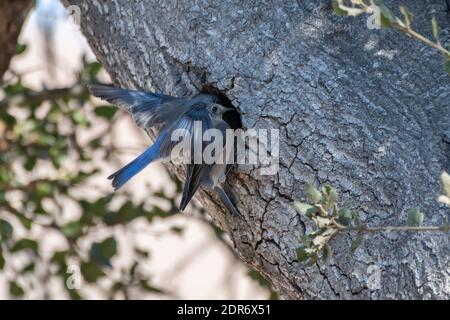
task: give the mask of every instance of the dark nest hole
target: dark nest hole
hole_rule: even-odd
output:
[[[239,113],[224,93],[215,87],[208,85],[204,85],[201,92],[214,95],[218,97],[222,105],[230,109],[230,111],[223,114],[223,120],[227,122],[230,127],[235,130],[238,129],[242,129],[241,117]]]

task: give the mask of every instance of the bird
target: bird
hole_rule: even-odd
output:
[[[222,148],[215,156],[216,163],[210,164],[200,163],[202,164],[191,163],[187,165],[186,177],[180,204],[180,211],[184,211],[186,207],[201,185],[216,192],[219,196],[229,212],[235,215],[239,214],[238,210],[230,199],[224,189],[224,185],[228,171],[229,162],[234,155],[230,152],[234,149],[227,148],[226,133],[230,127],[223,119],[223,114],[228,111],[226,107],[219,105],[216,111],[211,114],[212,124],[212,128],[219,130],[222,138]]]
[[[217,96],[202,93],[191,97],[182,98],[174,97],[158,93],[154,93],[95,84],[87,87],[93,95],[109,102],[130,113],[138,127],[147,130],[158,125],[162,126],[159,134],[154,143],[139,156],[119,170],[108,177],[111,181],[115,192],[152,162],[168,158],[178,142],[171,139],[173,133],[177,130],[184,132],[182,141],[188,142],[190,146],[195,146],[195,139],[201,139],[194,132],[195,123],[201,121],[202,135],[210,129],[219,129],[225,138],[229,126],[223,119],[223,114],[231,109],[220,104],[220,100]],[[227,172],[227,163],[221,163],[207,164],[190,162],[187,166],[187,173],[179,210],[183,211],[201,185],[216,191],[230,212],[235,213],[239,212],[233,204],[223,188]],[[197,150],[191,149],[191,160],[193,160],[194,154]],[[202,153],[205,146],[205,143],[201,137],[202,141]]]

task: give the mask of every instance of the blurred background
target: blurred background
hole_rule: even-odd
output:
[[[0,299],[261,299],[278,298],[264,278],[241,263],[233,251],[229,239],[212,224],[207,214],[199,204],[194,202],[182,216],[177,209],[181,183],[160,164],[152,164],[115,195],[106,177],[141,153],[151,143],[143,132],[135,126],[128,115],[90,96],[83,85],[95,82],[110,82],[107,74],[96,60],[73,18],[69,17],[58,0],[40,0],[35,3],[21,29],[15,54],[1,82],[0,97]]]

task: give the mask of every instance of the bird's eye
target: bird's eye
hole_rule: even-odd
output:
[[[218,111],[217,105],[216,107],[215,105],[212,109],[212,110],[214,113]]]

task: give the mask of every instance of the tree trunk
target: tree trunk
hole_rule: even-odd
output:
[[[353,235],[341,235],[332,240],[332,264],[326,268],[319,264],[304,268],[296,259],[296,248],[300,246],[299,238],[309,226],[307,220],[297,214],[291,205],[294,200],[304,200],[304,183],[309,182],[317,186],[328,183],[339,189],[341,205],[360,210],[363,223],[370,225],[404,225],[409,207],[421,207],[425,213],[425,224],[442,224],[445,216],[436,199],[439,192],[439,174],[450,167],[450,81],[443,68],[441,56],[433,50],[393,30],[369,30],[366,25],[366,17],[344,18],[335,16],[329,3],[318,1],[174,1],[139,0],[93,1],[65,0],[65,5],[78,5],[81,9],[81,27],[95,53],[118,85],[156,91],[179,96],[193,94],[200,88],[216,90],[226,96],[241,113],[243,128],[272,128],[280,130],[280,170],[275,176],[260,176],[253,170],[235,171],[227,181],[244,218],[227,215],[216,196],[202,191],[199,198],[215,222],[229,234],[242,260],[266,275],[285,299],[331,299],[402,298],[449,299],[450,295],[449,240],[442,234],[399,234],[389,233],[372,235],[352,257],[348,254]],[[442,25],[444,38],[449,36],[449,16],[445,0],[408,1],[408,6],[415,15],[414,28],[431,37],[431,19],[434,15]],[[378,269],[381,286],[370,285]],[[402,1],[389,1],[388,5],[396,10]]]
[[[29,0],[1,0],[0,5],[0,80],[1,84],[1,78],[6,70],[7,70],[11,59],[16,51],[16,47],[17,39],[20,33],[20,31],[30,9],[31,9],[35,1]]]

